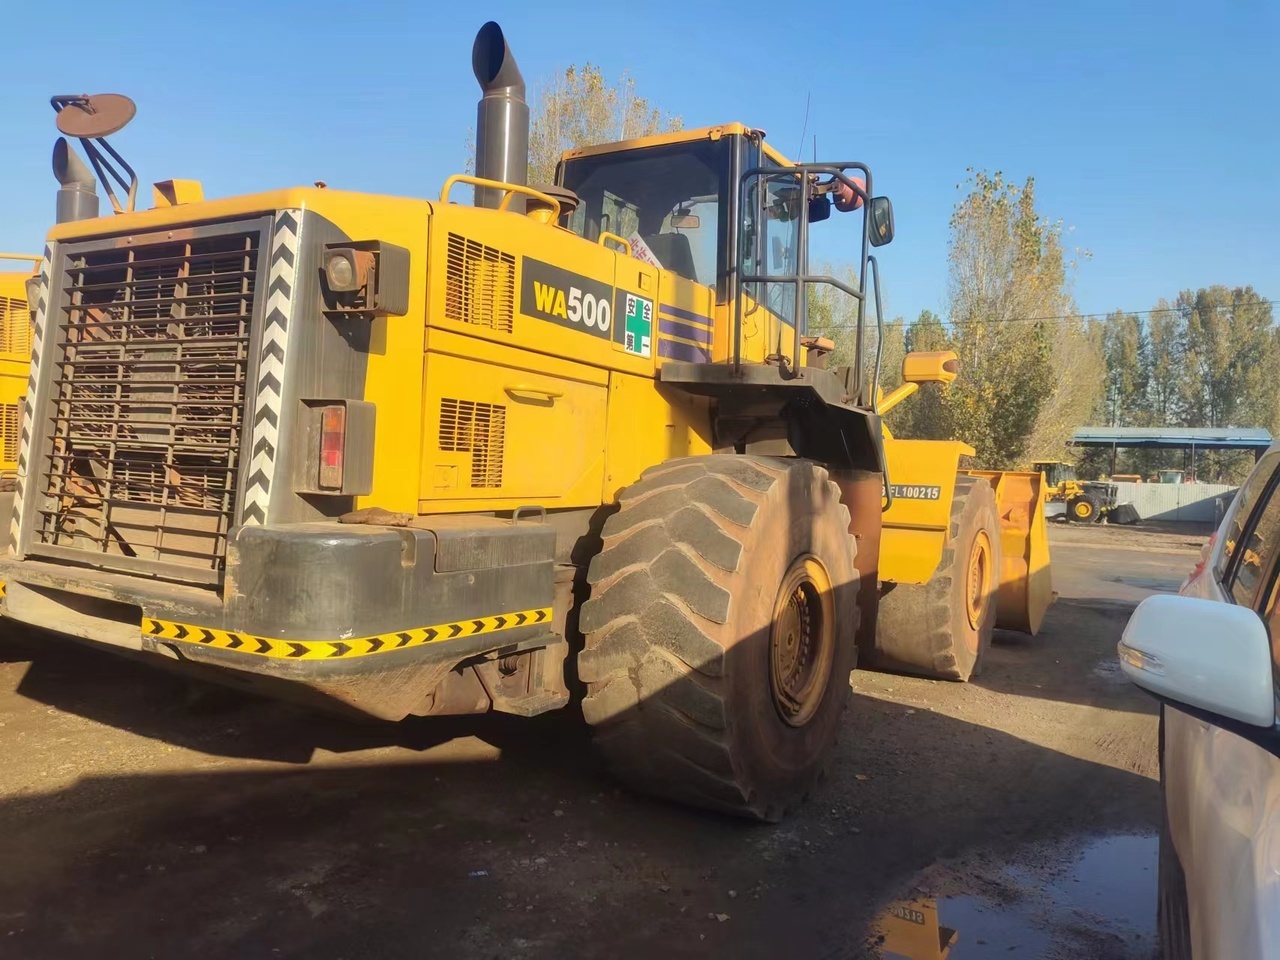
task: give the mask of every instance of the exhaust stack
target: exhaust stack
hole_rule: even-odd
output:
[[[473,44],[472,59],[473,71],[483,93],[477,109],[476,142],[476,177],[522,185],[527,184],[529,117],[524,80],[508,46],[501,27],[490,20],[482,26]],[[479,187],[475,188],[475,206],[497,208],[502,200],[502,191]],[[508,208],[522,214],[525,210],[524,197],[515,196]]]
[[[61,223],[95,218],[99,217],[99,198],[96,192],[96,181],[89,168],[71,148],[65,137],[59,137],[55,143],[52,160],[53,174],[61,185],[57,195],[56,222]]]

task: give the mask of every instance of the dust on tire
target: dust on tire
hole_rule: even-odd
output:
[[[602,549],[590,566],[591,597],[583,607],[580,624],[586,642],[577,667],[587,689],[582,709],[606,760],[617,776],[641,791],[754,819],[776,820],[813,788],[835,743],[849,697],[858,620],[855,542],[848,532],[849,515],[825,469],[805,460],[715,455],[671,461],[649,469],[621,496],[619,510],[604,524]],[[810,718],[799,726],[787,722],[775,703],[772,650],[777,592],[789,569],[802,557],[814,557],[831,582],[831,670]]]

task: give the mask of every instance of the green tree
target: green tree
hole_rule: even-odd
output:
[[[681,117],[667,114],[636,93],[634,78],[625,72],[616,83],[607,82],[598,66],[588,63],[583,68],[571,66],[542,84],[532,101],[529,145],[529,183],[545,184],[553,182],[556,164],[564,151],[594,144],[624,140],[683,129]]]
[[[948,422],[944,401],[944,392],[947,388],[936,385],[924,385],[917,393],[888,414],[888,421],[896,436],[906,439],[947,439]],[[953,349],[949,335],[940,318],[931,311],[925,310],[904,330],[904,352],[927,352]]]
[[[1047,221],[1036,209],[1034,179],[1017,186],[1001,176],[971,171],[967,194],[957,206],[951,220],[950,279],[951,344],[960,356],[960,377],[943,398],[943,434],[965,440],[977,449],[977,462],[991,468],[1023,466],[1028,457],[1064,447],[1071,431],[1090,415],[1100,389],[1102,373],[1080,323],[1063,323],[1061,319],[1074,313],[1068,283],[1069,263],[1062,248],[1062,223]],[[1091,360],[1080,369],[1070,366],[1078,356]]]
[[[1146,384],[1144,411],[1147,423],[1154,426],[1173,425],[1180,423],[1182,408],[1182,384],[1185,373],[1185,346],[1179,314],[1168,301],[1161,298],[1149,314],[1147,325],[1147,350],[1144,377]]]
[[[1184,381],[1185,419],[1189,425],[1214,427],[1268,425],[1274,417],[1276,338],[1271,305],[1251,287],[1214,286],[1180,293],[1175,304],[1179,316],[1185,319],[1186,374]]]
[[[1142,418],[1146,399],[1145,336],[1139,315],[1115,311],[1106,317],[1101,327],[1102,341],[1101,347],[1106,366],[1105,418],[1110,426],[1136,425]]]

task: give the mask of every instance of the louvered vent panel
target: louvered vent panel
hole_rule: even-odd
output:
[[[512,255],[450,232],[448,239],[445,318],[508,333],[512,333],[515,304],[515,261]]]
[[[29,358],[31,351],[31,324],[30,311],[27,302],[20,299],[0,297],[0,353],[17,355],[24,360]]]
[[[439,446],[442,451],[471,453],[472,459],[471,484],[472,488],[499,488],[502,484],[506,410],[505,406],[473,401],[444,398],[441,403],[439,426]]]
[[[16,404],[0,404],[0,456],[5,464],[17,464],[20,430],[20,406]]]

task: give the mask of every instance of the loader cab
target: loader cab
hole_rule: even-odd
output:
[[[581,201],[564,225],[572,232],[592,242],[609,243],[689,281],[713,290],[717,305],[733,304],[733,327],[741,328],[745,316],[766,310],[778,334],[764,351],[795,367],[807,334],[807,287],[813,283],[832,283],[856,300],[860,331],[865,310],[869,246],[879,246],[893,238],[892,208],[886,197],[872,201],[869,193],[870,173],[863,164],[794,164],[767,144],[762,132],[738,124],[674,133],[568,151],[558,166],[557,185],[573,191]],[[859,263],[856,286],[809,274],[809,234],[811,225],[831,219],[833,208],[862,211],[861,250],[852,229],[845,259]],[[859,191],[856,206],[832,203],[841,182],[849,185],[849,196]],[[731,357],[736,365],[738,336]],[[757,316],[747,320],[755,329]]]
[[[1034,462],[1033,469],[1045,475],[1047,484],[1054,489],[1066,481],[1073,481],[1077,479],[1075,468],[1072,464],[1059,461],[1044,460]]]

